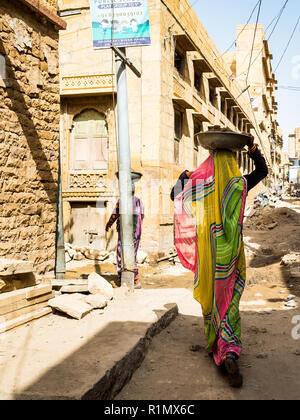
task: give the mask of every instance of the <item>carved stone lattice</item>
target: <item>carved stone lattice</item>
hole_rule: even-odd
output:
[[[69,177],[69,188],[76,189],[97,189],[102,190],[107,189],[106,181],[105,180],[101,174],[90,173],[88,174],[83,174],[77,173],[79,174],[70,174]]]

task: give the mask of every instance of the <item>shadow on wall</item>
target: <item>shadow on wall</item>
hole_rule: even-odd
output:
[[[53,211],[56,211],[57,191],[57,181],[54,180],[51,169],[49,164],[49,160],[56,160],[58,159],[56,154],[51,156],[51,151],[48,159],[46,155],[41,142],[35,125],[32,120],[33,116],[24,98],[23,90],[18,80],[18,76],[15,71],[9,56],[9,49],[10,45],[5,45],[1,39],[0,42],[0,50],[5,52],[8,79],[11,83],[11,87],[7,87],[5,90],[10,101],[8,107],[14,112],[17,117],[30,150],[33,159],[35,163],[38,174],[44,190],[47,194],[49,203],[52,204]],[[38,95],[34,94],[31,98],[38,98]]]

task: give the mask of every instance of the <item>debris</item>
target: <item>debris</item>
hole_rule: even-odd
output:
[[[281,261],[281,265],[288,266],[294,265],[296,263],[300,263],[300,253],[293,252],[288,254],[287,254],[282,257]]]
[[[107,299],[103,296],[98,294],[96,295],[90,295],[85,298],[85,302],[91,306],[92,306],[93,309],[102,309],[107,306]]]
[[[0,275],[3,276],[10,276],[14,274],[19,274],[30,273],[34,272],[33,266],[32,262],[20,260],[7,259],[1,258],[0,261]]]
[[[290,276],[294,278],[300,278],[300,267],[297,267],[290,270]]]
[[[291,300],[287,302],[283,305],[286,307],[295,308],[297,307],[297,304],[295,300]]]
[[[271,230],[277,227],[278,225],[278,223],[276,222],[267,226],[268,229]]]
[[[71,295],[64,295],[58,296],[48,301],[50,307],[66,314],[76,319],[80,319],[92,310],[92,306],[91,306],[84,302],[75,294]]]
[[[174,253],[174,254],[160,258],[161,259],[157,259],[157,262],[160,262],[172,259],[173,258],[177,257],[177,253]]]
[[[254,202],[255,204],[259,204],[262,207],[267,207],[265,206],[269,205],[269,199],[266,193],[260,193],[255,197]]]
[[[94,272],[95,273],[91,273],[88,277],[88,291],[92,294],[99,294],[109,299],[112,299],[114,295],[114,291],[112,285],[100,275]]]

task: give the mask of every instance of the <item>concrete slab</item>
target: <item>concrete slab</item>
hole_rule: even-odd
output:
[[[134,371],[139,367],[143,360],[153,336],[169,324],[177,315],[179,308],[182,313],[188,310],[200,315],[200,305],[193,301],[191,291],[183,289],[136,290],[133,295],[126,297],[122,289],[115,289],[115,297],[104,311],[92,311],[79,321],[56,314],[49,315],[17,329],[0,335],[0,399],[72,399],[112,399],[130,379]]]

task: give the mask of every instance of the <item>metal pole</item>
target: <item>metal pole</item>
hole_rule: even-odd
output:
[[[56,279],[60,280],[64,280],[66,271],[65,255],[64,236],[63,213],[62,188],[62,173],[61,175],[62,167],[61,157],[62,151],[61,143],[62,141],[62,131],[60,134],[59,150],[58,169],[58,192],[57,215],[56,243],[56,250],[55,273]],[[61,122],[61,128],[62,126],[62,120]]]
[[[133,214],[132,191],[131,169],[130,148],[128,113],[127,85],[126,72],[126,67],[122,58],[116,55],[117,91],[118,128],[118,150],[119,172],[120,209],[120,222],[122,250],[122,264],[123,262],[122,272],[121,285],[127,287],[131,293],[134,289],[134,275],[135,261],[133,237]],[[124,55],[126,55],[125,48],[120,48]]]

